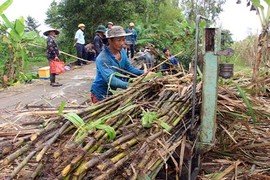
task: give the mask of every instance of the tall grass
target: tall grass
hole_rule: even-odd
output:
[[[252,64],[255,60],[256,56],[257,45],[258,43],[258,39],[256,35],[252,35],[254,36],[249,36],[245,39],[234,43],[232,47],[233,48],[235,52],[233,56],[231,57],[229,57],[229,62],[234,64],[234,72],[242,74],[244,74],[249,77],[252,75]]]

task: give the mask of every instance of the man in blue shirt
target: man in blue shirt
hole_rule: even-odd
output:
[[[130,33],[126,33],[124,29],[120,26],[114,26],[109,30],[107,31],[106,36],[109,45],[100,53],[96,60],[96,66],[97,70],[96,77],[91,87],[91,98],[93,103],[103,100],[106,96],[111,95],[110,89],[115,90],[118,88],[126,89],[129,84],[126,80],[126,78],[121,78],[118,74],[123,72],[118,70],[119,68],[129,72],[136,75],[140,75],[148,72],[145,70],[140,70],[133,67],[130,63],[126,53],[123,47],[125,44],[125,36],[130,35]],[[152,74],[152,72],[148,74]]]
[[[168,58],[169,60],[169,61],[161,65],[161,67],[163,74],[165,74],[169,72],[172,74],[175,74],[177,71],[174,69],[179,67],[179,61],[174,57],[172,57],[171,53],[170,55],[170,50],[166,48],[162,50],[164,51],[163,52],[167,60]]]

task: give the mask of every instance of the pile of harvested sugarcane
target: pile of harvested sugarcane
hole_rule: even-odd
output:
[[[208,179],[270,179],[270,97],[270,80],[269,76],[261,77],[258,78],[258,82],[253,83],[250,78],[244,78],[241,75],[241,78],[236,78],[227,84],[219,86],[218,101],[217,128],[215,145],[212,150],[202,156],[202,170],[201,177]]]
[[[39,178],[52,179],[121,179],[154,178],[168,158],[172,155],[176,147],[180,146],[182,137],[186,134],[190,126],[190,121],[189,114],[191,109],[192,95],[191,75],[179,77],[180,73],[175,75],[163,77],[156,76],[151,78],[140,77],[136,79],[128,89],[118,94],[114,95],[95,105],[88,107],[77,114],[66,114],[48,122],[45,127],[34,133],[30,134],[18,134],[16,137],[12,136],[6,136],[0,144],[1,158],[1,176],[29,179]],[[200,104],[200,95],[201,85],[198,83],[197,90],[196,104],[198,108]],[[196,115],[195,122],[199,119]]]
[[[132,84],[129,89],[114,95],[99,103],[81,110],[76,109],[78,116],[73,113],[51,116],[44,126],[38,130],[21,132],[17,134],[6,132],[0,138],[0,177],[11,177],[25,179],[43,178],[48,179],[140,179],[155,178],[162,167],[171,156],[177,147],[181,147],[180,160],[175,163],[176,172],[175,177],[180,175],[184,159],[185,136],[190,127],[192,92],[191,75],[183,76],[179,74],[162,77],[157,76],[150,78],[138,77]],[[199,177],[205,178],[218,179],[235,177],[239,179],[264,178],[269,178],[270,136],[269,132],[270,126],[270,103],[269,98],[270,82],[269,78],[264,78],[261,85],[259,91],[255,91],[248,79],[237,80],[231,85],[219,86],[218,99],[217,140],[213,150],[202,156],[202,172]],[[201,101],[201,82],[197,86],[195,123],[197,123]]]

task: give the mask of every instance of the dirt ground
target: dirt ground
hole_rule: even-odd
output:
[[[57,76],[56,80],[63,84],[63,86],[57,87],[53,87],[49,85],[49,80],[33,80],[31,84],[22,84],[10,87],[6,89],[2,89],[0,92],[0,125],[4,123],[9,123],[17,121],[25,121],[19,117],[18,119],[18,114],[22,113],[26,108],[28,106],[34,107],[36,106],[53,107],[57,108],[63,100],[69,106],[77,106],[84,102],[90,98],[90,86],[95,77],[96,70],[95,66],[95,62],[90,62],[89,64],[81,66],[77,66],[71,67],[71,70],[67,71],[63,74]]]

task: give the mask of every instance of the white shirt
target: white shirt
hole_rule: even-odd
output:
[[[85,42],[84,33],[81,29],[78,29],[75,35],[75,39],[77,39],[76,43],[83,44],[84,46]]]

